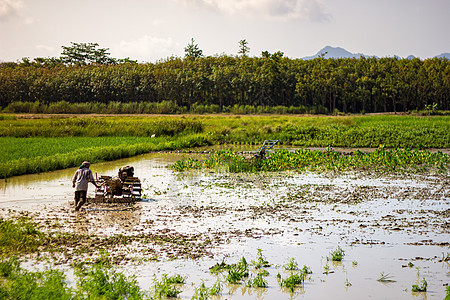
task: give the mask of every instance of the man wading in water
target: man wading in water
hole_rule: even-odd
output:
[[[75,191],[75,211],[78,211],[81,207],[86,201],[88,185],[89,181],[93,184],[98,188],[99,187],[96,183],[92,172],[89,168],[91,163],[85,160],[79,168],[75,173],[72,180]]]

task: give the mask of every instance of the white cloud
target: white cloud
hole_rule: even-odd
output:
[[[22,1],[18,0],[0,0],[0,20],[3,20],[8,18],[12,16],[19,15],[20,10],[22,10],[24,6]]]
[[[121,41],[116,51],[113,51],[118,54],[114,56],[119,58],[130,57],[130,59],[141,61],[154,61],[166,58],[172,55],[175,55],[180,52],[180,48],[179,44],[175,42],[170,38],[159,38],[146,35],[138,39],[131,41]]]
[[[321,0],[225,0],[173,0],[188,5],[192,5],[200,7],[204,7],[232,15],[236,15],[257,16],[272,19],[302,19],[312,21],[328,21],[331,16],[324,12],[324,8]]]

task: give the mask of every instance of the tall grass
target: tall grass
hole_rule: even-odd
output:
[[[127,117],[120,117],[94,118],[60,118],[38,119],[11,119],[0,120],[0,136],[7,137],[63,137],[86,136],[94,137],[109,136],[134,136],[139,137],[162,136],[173,136],[177,134],[199,133],[203,131],[203,124],[197,120],[180,117],[176,118],[160,117],[151,118],[139,117],[125,118]]]
[[[268,106],[238,105],[238,104],[220,107],[218,104],[210,104],[194,103],[190,105],[189,109],[185,106],[180,106],[174,101],[169,101],[165,100],[160,102],[125,102],[112,101],[108,103],[93,102],[79,103],[72,103],[65,101],[60,101],[47,104],[38,101],[30,102],[16,101],[8,104],[3,110],[3,112],[10,113],[69,114],[87,114],[91,113],[104,114],[179,114],[183,113],[204,114],[221,113],[244,114],[324,114],[329,113],[327,109],[321,106],[314,106],[310,107],[302,106]]]
[[[43,233],[39,231],[31,221],[22,217],[18,221],[6,220],[0,218],[0,255],[11,255],[12,253],[33,252],[37,251],[38,247],[45,241],[45,237]]]

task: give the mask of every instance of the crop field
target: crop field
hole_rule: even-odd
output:
[[[266,139],[279,139],[283,144],[301,147],[372,147],[425,149],[430,148],[450,148],[450,117],[371,116],[323,117],[263,116],[214,116],[130,117],[97,117],[77,118],[57,117],[38,119],[26,119],[5,115],[0,121],[0,140],[3,155],[0,159],[0,179],[17,175],[47,171],[76,166],[85,159],[96,162],[128,157],[151,151],[178,150],[194,147],[221,144],[238,144],[257,145]]]
[[[156,117],[60,117],[27,119],[11,116],[0,118],[2,157],[0,165],[4,179],[0,179],[0,296],[9,299],[162,299],[174,297],[185,299],[323,299],[327,298],[358,299],[442,299],[449,296],[450,247],[449,216],[450,198],[449,117],[369,116],[328,117],[188,115]],[[71,177],[79,163],[87,158],[93,162],[91,169],[100,175],[115,175],[120,167],[132,164],[143,185],[143,199],[133,204],[88,203],[78,212],[74,211]],[[279,139],[283,142],[260,160],[252,157],[264,139]]]

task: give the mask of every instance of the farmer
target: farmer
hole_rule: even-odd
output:
[[[86,201],[88,185],[89,181],[93,184],[98,188],[100,187],[96,183],[92,172],[89,168],[91,163],[85,160],[75,173],[72,180],[75,191],[75,211],[78,211],[81,207]]]

